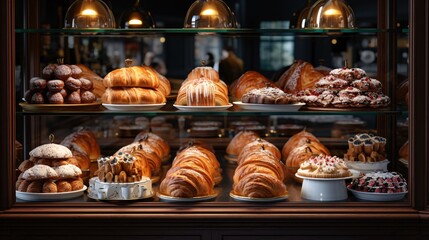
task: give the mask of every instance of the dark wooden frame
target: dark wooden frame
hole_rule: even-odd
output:
[[[318,239],[333,238],[328,236],[355,238],[363,236],[371,239],[388,237],[392,239],[423,239],[429,237],[429,166],[428,143],[429,77],[429,35],[429,5],[427,1],[410,0],[410,117],[410,180],[411,191],[409,203],[378,204],[348,203],[289,203],[280,206],[235,203],[215,204],[205,203],[192,205],[152,203],[136,203],[125,205],[102,203],[65,204],[61,203],[15,203],[14,182],[14,157],[15,111],[15,42],[14,23],[15,15],[14,0],[1,0],[0,5],[0,35],[0,48],[2,52],[0,59],[0,69],[3,84],[0,88],[0,127],[1,131],[0,146],[0,239],[18,239],[31,237],[37,239],[46,237],[65,236],[69,238],[115,239],[136,236],[145,236],[151,240],[163,235],[165,239],[233,239],[276,239],[286,236],[290,239],[306,239],[318,236]]]

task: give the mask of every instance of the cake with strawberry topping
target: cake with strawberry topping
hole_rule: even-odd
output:
[[[362,69],[358,68],[352,68],[342,67],[344,68],[340,68],[331,70],[330,75],[332,75],[338,78],[340,78],[345,80],[349,82],[351,82],[356,79],[360,79],[367,76],[366,72]]]
[[[345,163],[344,160],[335,156],[329,156],[321,154],[320,155],[311,157],[305,161],[301,163],[300,167],[297,172],[297,174],[304,177],[321,178],[339,178],[352,176],[352,172],[348,168]]]
[[[265,88],[254,89],[246,93],[242,96],[242,102],[245,103],[266,104],[287,104],[292,103],[292,101],[291,94],[287,94],[282,90],[278,88],[268,87],[263,87]]]
[[[388,172],[379,171],[375,172],[370,172],[365,174],[361,174],[358,178],[354,179],[347,187],[352,190],[360,191],[364,192],[385,193],[396,193],[407,192],[407,185],[406,181],[400,173],[394,172]]]

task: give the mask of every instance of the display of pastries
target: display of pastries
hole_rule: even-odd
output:
[[[86,104],[95,102],[97,97],[93,92],[94,89],[92,81],[87,79],[83,73],[82,69],[76,65],[64,65],[61,59],[58,64],[48,64],[42,71],[42,77],[34,77],[30,79],[29,88],[25,93],[24,97],[26,102],[32,104]]]
[[[370,163],[382,161],[386,159],[386,150],[385,152],[386,139],[385,138],[364,133],[365,134],[358,134],[348,139],[348,151],[344,155],[344,160],[351,161],[356,161],[364,163]]]
[[[318,107],[328,107],[347,108],[351,107],[355,108],[370,107],[376,108],[381,107],[387,107],[390,103],[390,98],[382,93],[382,86],[381,82],[375,79],[368,77],[365,71],[359,68],[341,68],[337,69],[333,69],[328,76],[323,77],[316,82],[313,89],[305,89],[297,93],[297,100],[304,102],[309,106]]]
[[[97,160],[98,166],[97,177],[100,182],[115,183],[121,183],[136,182],[140,181],[144,177],[151,177],[151,172],[150,168],[146,159],[139,157],[135,157],[134,155],[127,153],[121,153],[114,156],[104,157]]]
[[[243,148],[245,146],[249,143],[259,138],[259,135],[253,131],[241,131],[236,134],[231,140],[227,146],[226,152],[229,156],[233,156],[237,157],[239,155]]]
[[[407,192],[407,186],[406,179],[400,174],[396,172],[388,172],[379,171],[375,172],[371,172],[359,175],[359,178],[354,179],[347,187],[353,190],[365,192],[380,193],[396,193]]]
[[[81,169],[74,164],[72,152],[64,146],[58,144],[48,143],[37,147],[29,152],[30,159],[22,162],[18,168],[21,173],[16,182],[16,190],[20,192],[45,193],[68,192],[82,189],[84,187],[83,180],[81,177],[82,173]]]
[[[102,102],[108,104],[158,104],[166,102],[166,97],[171,91],[171,86],[168,80],[157,72],[152,68],[148,66],[132,66],[132,60],[128,59],[126,61],[126,67],[114,70],[106,75],[103,80],[103,84],[106,88],[106,89],[102,97]]]
[[[339,158],[335,156],[328,156],[322,154],[315,156],[313,156],[301,163],[300,167],[296,173],[304,177],[319,178],[339,178],[352,176],[352,174],[346,165],[343,159]]]
[[[219,75],[213,68],[209,67],[197,67],[190,73],[185,81],[181,84],[175,104],[179,105],[188,106],[223,106],[229,104],[228,96],[228,92],[227,85],[223,81],[219,79]]]
[[[79,167],[83,170],[88,170],[90,167],[90,162],[96,160],[100,157],[101,153],[100,152],[100,148],[98,143],[96,137],[93,132],[87,129],[82,129],[72,133],[68,135],[62,140],[60,144],[66,147],[71,150],[73,156],[77,161]]]

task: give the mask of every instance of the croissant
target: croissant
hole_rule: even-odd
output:
[[[292,150],[298,146],[301,146],[305,144],[310,141],[316,142],[320,141],[312,134],[304,129],[300,132],[295,134],[289,138],[289,139],[285,144],[282,149],[282,154],[285,161]]]
[[[191,162],[193,164],[204,169],[215,180],[215,184],[219,183],[221,179],[220,171],[215,167],[213,166],[214,162],[213,159],[211,159],[204,154],[198,151],[190,151],[190,152],[176,156],[176,157],[173,161],[172,166],[179,166],[182,164]]]
[[[165,95],[163,96],[169,96],[171,92],[171,85],[169,80],[162,75],[158,73],[157,72],[160,82],[159,87],[157,89]]]
[[[128,67],[117,69],[112,71],[106,75],[103,81],[104,86],[108,88],[115,87],[135,87],[150,88],[154,89],[159,87],[160,83],[158,74],[155,70],[150,67],[146,66],[131,66],[133,67]]]
[[[256,132],[250,131],[242,131],[237,134],[234,137],[230,142],[227,147],[226,152],[229,155],[233,155],[238,156],[244,147],[245,146],[249,143],[259,138],[259,136]]]
[[[94,160],[98,159],[101,154],[100,152],[100,148],[95,135],[92,131],[85,129],[84,129],[72,133],[65,137],[61,143],[60,144],[67,147],[68,148],[73,152],[73,151],[77,151],[88,156],[89,159],[93,159]]]
[[[140,171],[142,172],[142,176],[149,176],[147,177],[155,176],[159,176],[161,173],[161,160],[156,154],[152,153],[142,150],[138,150],[131,153],[130,154],[135,157],[137,161],[140,161],[141,168]]]
[[[163,194],[174,197],[190,198],[200,196],[205,196],[214,194],[213,183],[209,174],[205,171],[200,168],[191,169],[187,168],[181,168],[167,175],[160,185],[159,191]]]
[[[237,195],[256,198],[270,198],[287,194],[287,189],[283,182],[278,179],[274,176],[269,174],[255,172],[248,174],[238,182],[234,184],[233,189],[233,193]]]
[[[143,132],[141,132],[135,137],[134,142],[144,143],[155,149],[158,155],[161,159],[168,156],[170,153],[170,147],[167,141],[157,135],[153,133]]]
[[[274,174],[279,180],[283,181],[285,177],[285,168],[283,164],[279,161],[279,159],[272,155],[270,152],[266,151],[257,151],[249,154],[246,158],[241,161],[236,169],[237,177],[241,174],[240,172],[242,168],[246,165],[254,165],[264,167],[272,170],[275,174]],[[238,180],[240,179],[235,179]],[[238,181],[233,181],[236,182]]]
[[[109,104],[154,104],[165,103],[166,99],[163,93],[158,90],[136,87],[118,87],[114,88],[107,88],[105,92],[102,97],[102,102]]]
[[[197,79],[202,77],[207,78],[212,81],[215,82],[219,82],[220,80],[219,75],[217,71],[211,67],[198,67],[194,69],[188,74],[187,80]]]
[[[240,78],[236,80],[231,84],[230,89],[231,96],[236,99],[241,99],[243,95],[250,91],[250,90],[263,88],[268,86],[269,87],[278,88],[275,84],[275,83],[271,81],[261,74],[255,71],[247,71],[247,72],[243,74]]]
[[[279,160],[281,159],[281,153],[279,149],[273,144],[263,139],[259,138],[245,145],[238,157],[237,160],[238,165],[242,159],[246,157],[248,153],[250,153],[263,150],[268,151],[273,155]]]
[[[324,75],[316,70],[310,63],[301,60],[297,60],[287,71],[282,74],[276,84],[279,87],[287,93],[296,93],[302,90],[309,89],[307,88],[313,89],[316,82],[321,79]]]

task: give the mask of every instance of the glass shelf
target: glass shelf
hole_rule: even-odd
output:
[[[169,34],[197,34],[204,35],[209,34],[232,35],[240,35],[247,36],[245,35],[273,36],[280,35],[278,36],[299,35],[317,35],[324,34],[328,35],[343,34],[360,34],[364,35],[395,31],[403,32],[403,29],[380,29],[372,28],[350,29],[195,29],[173,28],[157,28],[155,29],[16,29],[15,33],[29,33],[52,34],[79,35],[146,35]]]

